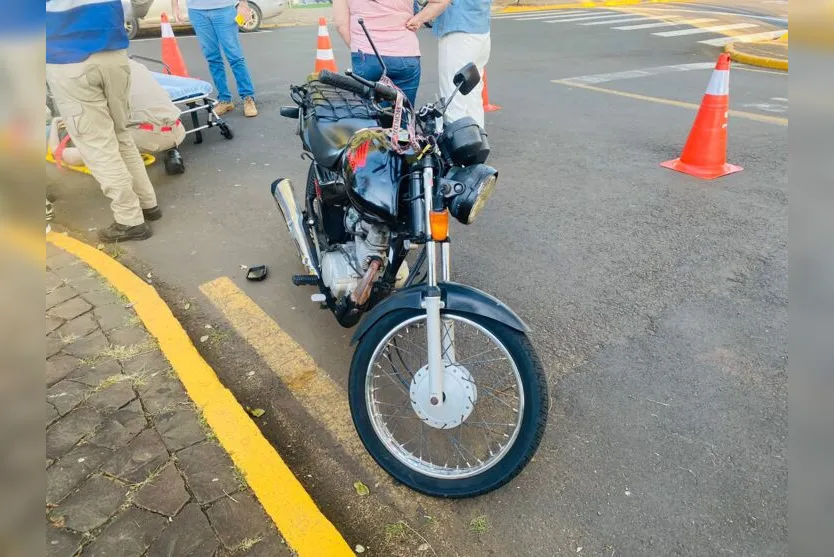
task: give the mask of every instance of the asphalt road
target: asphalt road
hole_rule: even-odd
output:
[[[549,373],[553,395],[549,427],[537,457],[520,477],[501,491],[449,507],[462,518],[487,514],[492,532],[471,547],[472,554],[517,555],[781,555],[787,552],[787,127],[767,118],[787,118],[788,75],[734,67],[731,82],[731,108],[748,115],[730,118],[728,159],[746,170],[708,184],[657,166],[678,155],[696,112],[658,99],[698,104],[711,70],[649,71],[643,77],[608,77],[596,86],[633,96],[574,87],[553,81],[592,75],[714,62],[719,49],[699,42],[719,35],[652,36],[666,29],[614,30],[610,26],[507,19],[494,21],[489,76],[491,100],[504,109],[487,117],[493,165],[501,171],[499,189],[476,226],[454,230],[453,278],[493,293],[514,308],[533,327],[533,338]],[[187,174],[170,179],[158,166],[151,169],[166,217],[154,225],[154,239],[123,248],[189,299],[201,300],[198,285],[222,275],[229,275],[340,384],[345,384],[350,356],[349,333],[309,301],[309,290],[291,287],[288,277],[299,270],[292,244],[267,189],[278,175],[303,183],[306,171],[292,122],[277,115],[278,106],[289,103],[288,86],[311,72],[316,29],[301,27],[243,36],[244,46],[257,89],[261,116],[246,121],[239,112],[227,118],[237,134],[231,142],[209,132],[203,145],[185,145]],[[75,184],[70,195],[58,188],[57,219],[82,232],[108,223],[108,209],[94,188]],[[436,46],[430,34],[422,33],[424,76],[419,95],[425,100],[436,91]],[[193,75],[208,76],[193,36],[178,41]],[[267,263],[272,275],[262,284],[245,283],[240,264]],[[131,52],[158,56],[158,40],[134,42]],[[347,67],[347,51],[336,43],[338,66]]]

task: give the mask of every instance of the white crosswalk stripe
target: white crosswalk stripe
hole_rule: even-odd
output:
[[[731,30],[735,30],[756,27],[759,25],[751,23],[738,23],[736,24],[730,24],[701,28],[696,28],[662,32],[653,33],[653,35],[664,37],[671,37],[697,34],[712,33],[716,33]]]
[[[493,15],[494,20],[505,20],[533,24],[545,23],[552,24],[560,23],[591,27],[606,26],[611,29],[624,32],[671,28],[667,31],[649,32],[652,36],[662,38],[684,37],[713,34],[722,36],[700,40],[700,36],[693,39],[699,43],[717,47],[721,47],[732,41],[752,41],[778,38],[788,30],[753,31],[760,25],[756,23],[744,22],[705,26],[704,24],[718,23],[718,19],[707,17],[697,17],[697,11],[690,15],[674,14],[682,10],[659,10],[643,14],[609,10],[593,9],[547,10],[539,10]],[[735,31],[750,29],[750,34],[727,36],[727,31]],[[713,12],[705,12],[700,15],[713,15]]]
[[[700,18],[696,19],[691,19],[676,21],[653,23],[642,24],[612,27],[612,29],[629,31],[634,30],[665,27],[688,25],[692,25],[700,23],[710,23],[718,20],[707,18]]]

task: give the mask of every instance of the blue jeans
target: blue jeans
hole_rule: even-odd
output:
[[[388,70],[388,77],[401,89],[414,107],[421,74],[421,57],[408,57],[382,56]],[[374,55],[361,52],[353,52],[351,55],[353,70],[359,76],[372,81],[378,81],[382,75],[382,67]]]
[[[213,82],[218,92],[218,101],[230,102],[232,98],[226,79],[226,73],[221,48],[230,66],[236,82],[238,93],[241,98],[254,97],[254,89],[250,75],[242,50],[239,38],[239,31],[235,18],[238,10],[233,6],[222,8],[205,10],[197,9],[188,9],[188,16],[199,42],[203,54],[208,63]]]

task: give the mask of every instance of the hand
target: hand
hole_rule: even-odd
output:
[[[245,22],[249,21],[251,17],[251,10],[247,2],[242,2],[238,4],[237,13]]]
[[[177,5],[173,10],[174,21],[177,23],[180,23],[184,21],[184,19],[182,13],[181,8]]]
[[[414,32],[418,31],[423,24],[422,18],[417,15],[413,15],[406,23],[406,28]]]

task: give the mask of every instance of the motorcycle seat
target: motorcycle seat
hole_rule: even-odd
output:
[[[338,163],[352,135],[361,129],[379,126],[375,119],[353,118],[344,118],[336,120],[330,120],[312,117],[307,120],[304,129],[305,141],[316,161],[327,169],[335,170]]]

